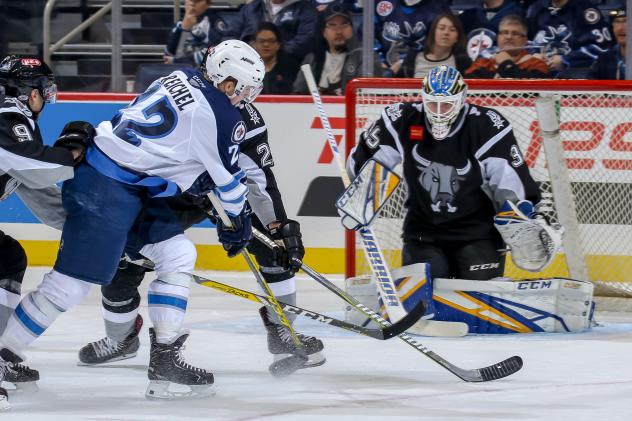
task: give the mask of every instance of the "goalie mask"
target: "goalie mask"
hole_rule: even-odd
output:
[[[4,89],[4,95],[15,97],[23,103],[28,106],[29,96],[33,89],[37,89],[46,103],[53,103],[56,101],[57,89],[54,76],[52,71],[48,65],[35,56],[23,55],[9,55],[3,59],[0,65],[0,84]]]
[[[455,68],[446,65],[443,65],[433,68],[428,75],[423,80],[422,93],[423,102],[426,118],[431,130],[433,137],[438,140],[445,139],[448,135],[451,128],[458,116],[465,103],[467,87],[462,76]]]
[[[265,74],[265,67],[263,61],[257,52],[247,44],[238,40],[228,40],[208,49],[202,63],[201,69],[205,77],[216,87],[227,79],[232,78],[236,85],[235,92],[230,98],[234,106],[244,101],[249,103],[255,100],[263,88],[263,81]]]

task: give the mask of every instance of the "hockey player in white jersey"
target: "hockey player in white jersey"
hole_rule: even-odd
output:
[[[294,274],[299,268],[291,263],[293,257],[302,260],[304,253],[299,223],[288,218],[273,171],[274,161],[268,138],[268,131],[263,117],[254,105],[245,103],[238,107],[247,128],[244,141],[240,146],[240,166],[247,176],[248,201],[253,210],[253,225],[274,239],[283,243],[284,247],[275,252],[257,241],[253,241],[247,248],[255,255],[261,272],[272,291],[280,301],[294,305],[296,301],[296,290]],[[89,343],[79,351],[80,364],[96,365],[134,357],[140,345],[138,335],[143,322],[138,312],[140,301],[138,287],[149,269],[123,258],[112,283],[101,288],[103,296],[103,312],[107,336],[97,341]],[[149,202],[145,214],[148,219],[159,217],[152,208],[156,205],[156,201],[165,201],[180,221],[184,230],[209,217],[210,201],[205,198],[200,200],[186,194],[165,199],[155,199]],[[270,313],[262,306],[260,313],[268,334],[268,348],[277,361],[297,353],[297,348],[274,313]],[[322,341],[316,338],[299,334],[308,358],[301,368],[307,368],[322,365],[325,361]],[[143,244],[143,234],[134,232],[133,236],[139,239],[129,239],[126,252],[131,259],[143,258],[137,253]],[[288,319],[293,320],[295,315],[287,314]],[[140,244],[134,249],[134,243]]]
[[[71,178],[74,171],[73,166],[82,160],[85,150],[84,138],[76,129],[90,131],[92,127],[80,121],[67,125],[54,147],[44,146],[37,121],[46,103],[54,103],[56,98],[56,88],[54,76],[50,68],[37,57],[24,55],[11,55],[4,58],[0,64],[0,85],[2,92],[0,99],[0,202],[17,190],[44,189],[58,182]],[[0,231],[0,333],[4,331],[10,315],[20,300],[21,286],[27,264],[25,251],[18,241]],[[17,385],[37,381],[40,373],[22,364],[20,357],[4,349],[0,356],[8,361],[0,366],[0,378]],[[0,387],[0,409],[8,405],[6,391]]]
[[[238,166],[239,144],[245,137],[245,125],[234,105],[254,100],[261,90],[265,71],[262,60],[252,48],[240,41],[227,41],[210,50],[205,69],[178,71],[159,79],[110,121],[103,122],[97,127],[94,142],[86,152],[86,163],[76,169],[74,179],[63,184],[62,194],[63,206],[67,213],[57,260],[52,271],[46,275],[36,290],[26,295],[16,307],[0,340],[0,352],[10,352],[23,358],[24,349],[44,332],[60,314],[83,300],[94,284],[108,284],[114,276],[130,230],[148,198],[169,196],[182,192],[200,196],[214,190],[233,224],[232,231],[218,224],[218,237],[232,257],[248,244],[252,234],[243,173]],[[180,330],[187,303],[189,282],[195,259],[191,262],[190,242],[181,235],[172,235],[181,229],[175,220],[162,230],[150,230],[148,235],[156,234],[147,253],[156,264],[158,278],[151,284],[149,296],[150,314],[154,327],[150,331],[152,342],[149,377],[159,382],[175,382],[206,390],[213,384],[213,374],[186,364],[180,352],[188,334]],[[0,366],[6,366],[6,361],[0,358]]]

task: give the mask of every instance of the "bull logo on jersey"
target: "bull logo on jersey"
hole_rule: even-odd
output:
[[[556,27],[549,26],[544,30],[539,31],[534,38],[534,44],[538,46],[543,47],[545,55],[565,55],[570,53],[571,49],[569,43],[572,33],[566,25],[560,25]]]
[[[439,213],[445,208],[450,214],[456,212],[458,208],[452,204],[456,194],[460,187],[460,182],[465,179],[465,175],[470,172],[471,166],[469,159],[464,167],[460,168],[456,168],[452,166],[430,161],[422,157],[417,151],[418,145],[415,145],[412,150],[413,157],[417,163],[417,169],[422,173],[419,177],[419,181],[421,185],[429,194],[432,202],[431,206],[432,212]]]

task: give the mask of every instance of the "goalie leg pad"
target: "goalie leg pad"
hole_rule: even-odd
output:
[[[469,324],[469,333],[490,334],[545,332],[558,332],[562,333],[582,331],[590,328],[594,306],[592,299],[594,287],[591,283],[562,278],[519,280],[500,279],[488,281],[478,281],[458,279],[441,279],[435,279],[434,292],[436,311],[435,320],[464,322]]]
[[[432,297],[433,293],[433,286],[432,279],[430,275],[430,265],[426,263],[415,263],[417,264],[403,266],[392,271],[392,275],[396,286],[398,296],[403,305],[406,312],[410,312],[420,301],[423,301],[426,309],[423,319],[431,319],[434,317],[435,309]],[[381,315],[388,320],[388,315],[382,302],[381,297],[377,297]]]

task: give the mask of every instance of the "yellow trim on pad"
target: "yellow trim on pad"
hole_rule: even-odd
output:
[[[196,264],[197,269],[205,270],[248,271],[248,267],[244,259],[240,257],[229,259],[221,246],[217,245],[195,245],[198,253],[198,258]],[[344,250],[332,248],[308,248],[306,252],[305,262],[318,271],[322,273],[344,273]],[[59,245],[58,241],[23,240],[19,240],[26,252],[28,260],[28,264],[32,266],[50,266],[54,265]]]

